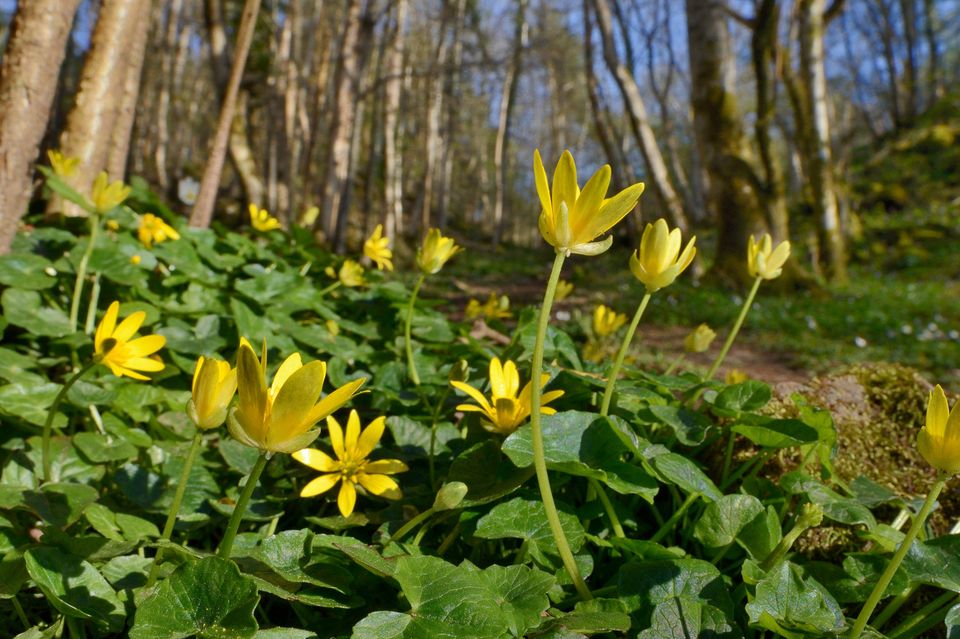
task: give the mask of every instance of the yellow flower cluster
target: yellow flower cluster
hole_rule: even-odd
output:
[[[143,245],[147,248],[152,248],[153,244],[157,244],[165,241],[169,239],[174,240],[181,238],[179,233],[161,218],[150,213],[147,213],[140,217],[140,223],[138,229],[138,238]]]
[[[592,324],[592,328],[594,335],[600,338],[607,337],[615,333],[627,322],[627,315],[618,313],[614,310],[602,304],[595,307],[593,314]]]
[[[378,224],[372,234],[365,242],[363,248],[364,255],[377,265],[378,270],[384,270],[393,271],[393,266],[392,260],[393,252],[389,247],[390,239],[383,236],[383,224]]]
[[[270,215],[268,211],[257,206],[251,203],[248,208],[251,224],[257,231],[264,232],[268,232],[280,228],[281,224],[278,219]]]
[[[477,299],[470,299],[465,310],[465,317],[468,319],[475,319],[481,317],[487,320],[493,320],[510,318],[512,315],[509,309],[510,305],[509,299],[506,295],[498,296],[494,293],[491,293],[486,301],[481,304]]]

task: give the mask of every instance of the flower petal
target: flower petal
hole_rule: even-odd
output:
[[[300,354],[294,353],[285,359],[276,372],[273,379],[270,389],[270,394],[275,398],[289,377],[303,366]],[[321,386],[323,381],[321,378]]]
[[[113,332],[112,337],[119,342],[126,342],[134,335],[143,323],[147,314],[143,311],[136,311],[124,319]]]
[[[340,464],[328,455],[322,451],[314,448],[306,448],[293,452],[291,457],[313,469],[324,473],[337,472],[340,468]]]
[[[338,507],[341,513],[345,517],[350,516],[354,509],[356,501],[356,489],[352,482],[345,479],[342,483],[338,497]]]
[[[331,489],[340,479],[340,474],[325,474],[314,479],[304,486],[300,493],[300,497],[311,497],[319,495]]]
[[[393,474],[408,471],[408,466],[400,460],[388,459],[378,460],[368,462],[364,467],[364,473]]]
[[[566,204],[569,211],[574,205],[579,195],[575,162],[570,152],[565,150],[558,161],[553,178],[551,203],[553,208],[554,220],[558,219],[561,204]]]
[[[930,393],[927,410],[925,428],[934,438],[942,438],[944,435],[950,411],[946,397],[942,387],[938,384]]]
[[[264,446],[264,424],[266,411],[269,400],[261,366],[249,343],[241,343],[237,359],[238,391],[239,400],[235,413],[235,417],[239,425],[251,440],[257,442],[259,447]]]
[[[113,301],[109,306],[105,314],[96,330],[95,337],[95,349],[99,352],[102,344],[106,339],[111,338],[115,328],[119,310],[119,302]]]
[[[575,242],[592,241],[595,236],[586,237],[591,226],[590,221],[599,213],[611,180],[611,169],[609,165],[603,165],[589,180],[580,194],[570,213],[570,222]]]
[[[376,474],[358,473],[356,479],[366,490],[375,495],[382,496],[389,499],[398,499],[402,498],[402,493],[397,482],[393,479],[385,475]]]
[[[604,201],[597,215],[591,218],[589,228],[584,230],[584,235],[592,235],[591,239],[600,235],[614,226],[635,207],[638,200],[644,189],[644,183],[638,183],[624,189],[616,195]]]
[[[366,458],[374,449],[378,444],[384,432],[385,426],[385,417],[382,416],[375,419],[364,429],[356,443],[354,453],[358,459]]]
[[[127,357],[143,357],[155,353],[164,347],[166,343],[166,337],[162,335],[147,335],[127,342],[125,346],[124,353]]]
[[[481,408],[488,412],[491,408],[491,405],[479,390],[465,383],[457,381],[451,381],[450,383],[457,389],[468,395],[479,404]]]
[[[351,381],[330,393],[319,401],[311,410],[306,421],[311,423],[315,423],[325,418],[337,410],[353,397],[363,384],[367,381],[366,377],[355,380]]]
[[[329,433],[329,437],[334,453],[338,459],[343,460],[346,456],[344,442],[343,430],[338,421],[331,415],[326,418],[326,421]]]
[[[320,395],[325,372],[325,363],[314,361],[295,370],[285,381],[274,398],[266,431],[268,448],[296,437],[308,430],[315,422],[308,422],[307,417]]]

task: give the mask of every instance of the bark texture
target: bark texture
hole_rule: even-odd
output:
[[[127,162],[137,109],[138,98],[140,94],[141,77],[146,52],[151,13],[149,1],[142,1],[136,8],[131,31],[128,37],[129,48],[125,58],[126,66],[118,112],[108,153],[106,169],[113,179],[125,179]]]
[[[57,86],[57,80],[73,18],[80,0],[32,0],[19,4],[0,66],[0,255],[8,252],[21,218],[26,210],[32,191],[33,164],[48,121]]]

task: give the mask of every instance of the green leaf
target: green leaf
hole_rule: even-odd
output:
[[[960,535],[947,535],[924,542],[916,541],[911,545],[900,567],[909,576],[911,584],[926,584],[960,593]]]
[[[29,253],[13,253],[8,255],[0,256],[0,284],[10,287],[31,290],[41,290],[50,288],[56,284],[56,278],[49,272],[56,273],[51,262],[41,256]]]
[[[842,496],[800,471],[794,471],[783,476],[780,483],[782,488],[790,494],[805,496],[813,503],[821,507],[826,518],[848,525],[863,524],[869,529],[876,527],[876,521],[870,510],[855,499]]]
[[[353,639],[385,639],[391,637],[410,639],[497,639],[509,636],[520,637],[539,625],[541,616],[550,604],[546,594],[554,584],[553,576],[524,566],[492,566],[482,571],[467,562],[456,567],[438,558],[405,556],[397,560],[396,578],[412,609],[407,613],[381,611],[373,613],[358,623],[353,630]]]
[[[506,502],[498,504],[479,520],[474,534],[478,537],[486,539],[514,538],[528,541],[530,554],[545,564],[544,554],[559,555],[547,518],[546,511],[540,500],[517,497]],[[576,553],[583,545],[585,538],[585,533],[578,517],[558,503],[560,522],[572,552]]]
[[[960,639],[960,603],[952,607],[947,613],[945,620],[945,622],[947,633],[946,639]]]
[[[710,548],[718,548],[733,543],[741,531],[758,515],[764,511],[763,506],[759,499],[750,495],[735,494],[722,496],[717,500],[708,504],[694,528],[694,535],[701,543]]]
[[[91,621],[99,627],[109,632],[117,632],[124,626],[125,610],[116,593],[106,580],[90,563],[51,547],[41,546],[29,549],[24,555],[28,573],[53,606],[64,615]]]
[[[773,631],[784,630],[814,633],[820,635],[842,631],[845,627],[844,617],[838,603],[824,587],[812,578],[804,578],[800,568],[787,560],[776,565],[757,585],[755,599],[746,605],[746,610],[752,623]]]
[[[448,475],[448,481],[460,481],[468,486],[467,498],[460,505],[465,508],[480,505],[494,501],[514,491],[534,475],[534,468],[518,468],[503,454],[495,441],[487,440],[468,449],[453,460]]]
[[[665,480],[676,485],[689,494],[698,493],[709,501],[714,501],[722,496],[722,492],[718,489],[710,478],[690,459],[680,454],[668,452],[658,455],[651,460],[654,468]]]
[[[888,564],[889,559],[877,553],[851,553],[843,561],[842,568],[832,563],[822,562],[811,562],[804,564],[803,569],[828,589],[841,605],[866,601]],[[907,590],[909,586],[909,580],[905,570],[899,568],[885,590],[884,597],[896,595]]]
[[[35,291],[16,288],[7,288],[0,297],[2,304],[5,318],[12,324],[25,329],[33,335],[53,337],[62,337],[74,332],[66,313],[56,308],[42,302],[40,294]]]
[[[638,636],[644,639],[658,639],[664,637],[689,637],[708,636],[727,639],[739,638],[743,635],[730,622],[733,618],[733,608],[728,589],[720,572],[710,563],[695,559],[675,559],[627,563],[620,569],[618,583],[620,599],[626,606],[634,620],[634,627],[646,629]]]
[[[639,466],[621,460],[624,456],[635,452],[623,440],[609,420],[592,413],[576,411],[564,411],[555,414],[542,416],[542,425],[546,464],[549,469],[574,475],[597,479],[619,493],[640,495],[651,502],[657,491],[657,482]],[[531,426],[527,425],[518,429],[505,440],[502,449],[515,465],[529,468],[533,463]]]
[[[0,386],[0,412],[22,418],[28,422],[42,427],[47,418],[49,409],[62,386],[54,383],[26,384],[18,382]],[[57,419],[61,428],[66,422],[66,418],[60,414]]]
[[[818,442],[818,432],[803,422],[793,419],[773,419],[760,416],[747,416],[746,420],[732,426],[731,430],[742,435],[758,446],[777,449],[786,448]]]
[[[200,560],[186,563],[160,584],[156,591],[138,606],[129,637],[133,639],[178,639],[195,636],[207,639],[228,639],[253,637],[259,628],[252,614],[260,599],[254,580],[242,575],[233,562],[216,557],[207,557]]]
[[[739,543],[756,561],[761,561],[769,555],[781,540],[783,536],[778,512],[771,506],[767,506],[766,510],[758,514],[742,528],[737,537]]]
[[[137,456],[137,448],[130,443],[122,439],[101,435],[99,433],[83,432],[75,434],[72,441],[82,455],[92,462],[98,464],[119,461],[126,461]]]
[[[6,553],[0,561],[0,599],[4,599],[12,597],[18,593],[28,576],[24,559],[20,551],[15,550]]]
[[[26,491],[23,496],[23,504],[46,522],[59,528],[64,529],[79,519],[88,505],[96,501],[98,497],[97,489],[87,485],[71,483],[46,483],[38,490]]]
[[[771,400],[771,389],[766,383],[750,380],[745,382],[728,386],[718,393],[715,398],[713,404],[714,411],[721,416],[730,417],[736,417],[745,412],[755,411],[766,405]]]
[[[692,446],[701,444],[705,438],[707,430],[713,425],[712,421],[700,413],[685,408],[672,405],[651,405],[648,409],[656,419],[670,427],[679,441],[685,445]]]

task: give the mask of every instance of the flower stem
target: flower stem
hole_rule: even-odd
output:
[[[225,559],[229,558],[236,535],[249,501],[269,458],[268,452],[261,452],[248,477],[230,519],[226,530],[217,552],[218,556]]]
[[[604,393],[601,406],[601,415],[604,416],[608,415],[610,405],[615,385],[621,368],[627,352],[631,343],[640,320],[651,298],[651,293],[647,291],[639,304],[621,345],[610,373]]]
[[[83,286],[87,271],[89,261],[91,257],[98,233],[100,220],[99,215],[91,213],[89,218],[90,222],[90,233],[85,251],[78,265],[73,293],[71,301],[70,314],[69,318],[71,330],[76,331],[79,313],[80,299],[82,295]]]
[[[55,397],[47,415],[42,432],[42,461],[43,473],[42,480],[44,483],[50,480],[52,461],[50,454],[51,432],[53,423],[59,407],[69,390],[78,379],[97,363],[92,360],[87,363],[65,382],[63,386]]]
[[[400,527],[389,539],[384,542],[384,547],[391,542],[398,542],[412,530],[417,526],[434,514],[435,510],[432,506],[426,510],[415,516]]]
[[[685,353],[682,353],[675,358],[664,372],[663,375],[669,375],[673,373],[680,364],[684,361],[685,357]]]
[[[611,527],[616,538],[625,538],[626,536],[615,510],[613,504],[610,499],[601,483],[598,480],[590,478],[589,481],[602,505],[610,521]]]
[[[729,351],[740,329],[753,302],[763,278],[757,277],[741,309],[740,313],[731,330],[719,354],[706,375],[705,379],[709,380],[713,378]]]
[[[434,456],[435,452],[437,429],[439,419],[439,415],[446,401],[449,394],[449,386],[447,386],[438,401],[432,418],[429,449],[429,458],[428,456],[430,484],[433,489],[436,489],[435,462]]]
[[[947,476],[942,473],[928,494],[924,503],[899,547],[891,559],[860,612],[849,635],[849,639],[858,639],[865,628],[871,616],[902,561],[924,524],[947,480]]]
[[[583,579],[575,562],[573,554],[563,531],[551,489],[545,459],[540,406],[542,388],[541,377],[543,362],[544,344],[553,301],[565,256],[563,250],[558,250],[552,267],[539,317],[531,370],[531,414],[530,419],[533,459],[539,487],[548,522],[563,563],[581,599],[590,600],[592,596]]]
[[[183,467],[179,481],[161,536],[163,540],[170,541],[194,462],[202,441],[202,433],[198,428]],[[145,588],[148,589],[152,587],[158,577],[163,549],[162,547],[157,550]]]
[[[683,517],[686,512],[700,497],[700,493],[693,492],[689,494],[685,501],[681,505],[650,539],[651,542],[659,542],[670,532],[671,532],[679,520]]]
[[[420,385],[420,379],[414,362],[411,337],[411,328],[416,298],[425,278],[425,274],[421,273],[413,289],[408,305],[405,324],[405,346],[408,368],[408,372],[411,380],[416,385]]]
[[[321,297],[330,292],[340,287],[343,284],[339,280],[335,282],[320,290],[317,294],[318,297]]]
[[[887,634],[892,639],[907,639],[917,636],[934,625],[941,622],[949,610],[956,603],[957,595],[953,592],[946,592],[913,614]],[[935,623],[927,625],[931,620]],[[875,627],[880,624],[875,621]]]
[[[96,313],[101,289],[100,280],[100,273],[96,273],[94,276],[91,290],[86,319],[84,327],[84,333],[88,335],[92,334],[94,330],[96,318]]]

